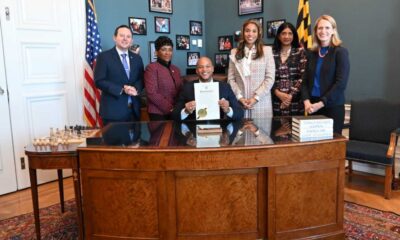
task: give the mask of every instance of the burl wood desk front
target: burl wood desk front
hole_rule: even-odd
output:
[[[115,124],[104,130],[102,138],[78,149],[82,187],[84,229],[85,239],[253,239],[344,239],[343,223],[344,201],[344,174],[346,139],[339,135],[330,140],[300,143],[290,139],[290,135],[274,134],[274,128],[270,118],[251,122],[255,128],[241,123],[220,123],[224,130],[219,136],[195,133],[196,126],[192,124],[181,124],[170,122],[127,123]]]

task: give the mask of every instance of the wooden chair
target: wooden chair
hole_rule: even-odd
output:
[[[395,150],[400,132],[400,104],[378,99],[368,99],[370,100],[352,101],[351,104],[349,138],[347,145],[346,157],[349,163],[348,172],[350,177],[355,174],[361,175],[353,172],[352,165],[353,161],[383,166],[385,169],[385,175],[384,180],[381,176],[370,174],[363,174],[360,176],[366,176],[370,179],[384,182],[384,196],[387,200],[391,197],[392,184],[394,176]]]

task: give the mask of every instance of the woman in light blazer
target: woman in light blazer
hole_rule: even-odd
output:
[[[241,31],[241,37],[237,48],[232,49],[230,56],[230,61],[228,73],[228,82],[239,101],[245,110],[245,118],[263,118],[272,116],[272,107],[270,91],[274,83],[275,75],[275,65],[271,47],[264,45],[262,39],[262,30],[258,22],[250,19],[244,22]]]

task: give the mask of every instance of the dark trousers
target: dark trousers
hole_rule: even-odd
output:
[[[345,113],[345,109],[344,105],[338,105],[340,106],[324,107],[322,108],[318,111],[312,114],[315,115],[323,115],[325,116],[333,119],[333,127],[334,133],[342,134],[342,130],[344,125]]]
[[[322,108],[318,111],[312,114],[313,115],[323,115],[325,116],[333,119],[333,123],[334,133],[342,134],[342,130],[344,125],[345,113],[345,109],[344,105],[336,105],[338,106],[324,107]],[[315,103],[321,100],[317,97],[313,97],[310,99],[311,103]]]

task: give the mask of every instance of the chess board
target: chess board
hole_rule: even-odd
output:
[[[100,130],[98,129],[92,129],[76,131],[67,129],[68,130],[59,130],[55,132],[57,133],[51,134],[54,136],[46,136],[38,138],[33,139],[33,145],[38,146],[53,146],[60,145],[79,144],[83,142],[88,138],[95,136]]]

